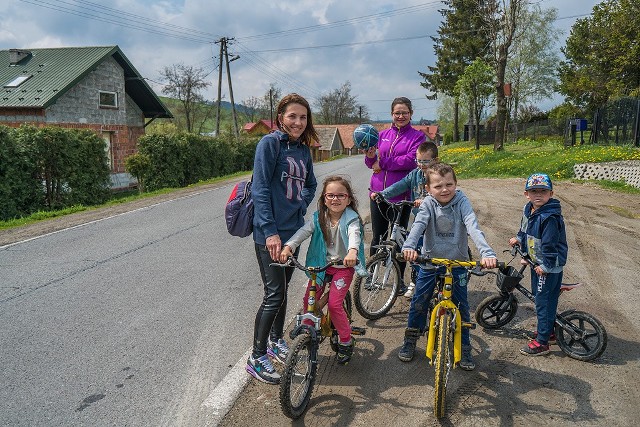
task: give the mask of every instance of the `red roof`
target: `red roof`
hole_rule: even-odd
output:
[[[249,132],[253,130],[258,124],[263,124],[267,129],[272,130],[276,129],[275,123],[270,120],[261,120],[258,122],[252,123],[254,122],[247,123],[243,126],[243,130]]]

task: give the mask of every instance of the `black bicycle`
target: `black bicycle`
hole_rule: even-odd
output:
[[[557,314],[555,322],[555,334],[557,343],[561,350],[570,357],[583,361],[589,361],[598,357],[605,351],[607,344],[607,333],[601,322],[593,316],[585,312],[571,309]],[[509,251],[514,258],[518,255],[527,262],[518,270],[511,266],[506,266],[497,273],[496,283],[499,289],[499,294],[485,298],[476,309],[475,318],[479,325],[488,329],[497,329],[507,324],[515,317],[518,307],[518,301],[512,290],[517,290],[531,301],[535,303],[535,297],[530,291],[520,284],[524,270],[528,267],[533,268],[534,264],[528,256],[516,245]],[[581,285],[577,283],[571,284],[561,283],[561,293],[574,289]]]
[[[414,203],[410,201],[391,202],[385,199],[382,195],[378,194],[377,203],[385,200],[394,211],[394,219],[385,235],[385,239],[375,246],[376,252],[366,260],[366,268],[370,274],[368,277],[354,277],[353,283],[353,294],[355,307],[362,317],[372,320],[379,319],[388,313],[397,299],[400,284],[403,280],[400,265],[395,255],[400,254],[407,235],[407,229],[400,224],[400,215],[404,207],[413,207]]]

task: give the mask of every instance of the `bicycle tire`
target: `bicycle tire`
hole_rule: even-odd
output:
[[[496,295],[487,297],[476,307],[475,316],[476,322],[482,327],[488,329],[497,329],[507,324],[515,317],[518,307],[518,300],[511,294],[506,295]]]
[[[381,318],[387,314],[397,299],[397,293],[401,276],[399,263],[392,257],[390,266],[386,266],[387,260],[387,253],[381,251],[368,258],[366,264],[367,270],[370,274],[369,278],[365,278],[358,276],[354,278],[353,295],[355,307],[362,317],[371,320],[375,320]],[[387,268],[392,270],[389,274],[387,283],[383,280]]]
[[[300,333],[293,341],[285,363],[284,371],[281,377],[280,390],[279,396],[282,411],[288,417],[292,419],[297,419],[304,413],[310,400],[316,377],[317,364],[313,360],[317,349],[313,349],[315,345],[309,334],[305,333]]]
[[[450,371],[453,366],[453,343],[451,331],[452,314],[447,310],[439,319],[438,336],[438,346],[435,350],[436,357],[435,362],[434,402],[434,414],[436,418],[441,418],[445,415],[446,399],[446,388],[448,376]]]
[[[557,315],[555,329],[556,341],[561,350],[570,357],[582,361],[590,361],[600,356],[606,349],[608,338],[606,331],[602,323],[593,316],[585,312],[573,310],[568,310]],[[571,329],[574,329],[574,333],[567,331],[560,323],[565,322],[571,323]]]

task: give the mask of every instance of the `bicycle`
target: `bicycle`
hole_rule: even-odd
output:
[[[534,263],[517,245],[510,249],[503,252],[510,252],[513,258],[510,262],[518,255],[527,262],[518,270],[509,265],[497,273],[496,283],[499,290],[499,295],[486,297],[477,307],[475,317],[478,324],[487,329],[497,329],[507,324],[515,317],[518,307],[518,301],[513,292],[516,289],[531,301],[535,303],[535,297],[530,291],[520,284],[524,271],[527,267],[534,268]],[[598,357],[605,351],[607,344],[607,333],[601,322],[593,316],[585,312],[571,309],[556,314],[554,331],[557,343],[561,350],[570,357],[582,361],[589,361]],[[561,293],[574,289],[581,285],[580,283],[561,283]]]
[[[390,202],[379,194],[375,202],[386,201],[394,211],[394,220],[386,234],[387,239],[374,246],[377,251],[366,260],[366,269],[371,274],[368,278],[354,277],[353,283],[353,294],[355,306],[362,317],[371,320],[376,320],[387,314],[396,301],[400,284],[403,279],[400,266],[396,256],[401,250],[407,235],[407,229],[400,224],[400,214],[405,207],[413,207],[415,203],[410,201]]]
[[[281,378],[279,397],[282,411],[288,418],[297,419],[304,413],[309,403],[316,378],[319,344],[329,337],[332,350],[338,353],[338,334],[331,321],[328,310],[325,314],[322,310],[328,299],[329,287],[318,302],[316,298],[317,287],[316,282],[317,274],[326,270],[333,265],[341,265],[343,260],[335,260],[322,267],[306,267],[299,263],[295,257],[289,257],[285,264],[273,263],[271,265],[283,267],[295,267],[310,274],[311,283],[306,306],[304,311],[296,316],[295,326],[290,333],[292,341]],[[347,292],[343,305],[348,318],[351,324],[352,305],[350,292]],[[364,335],[366,329],[352,326],[351,335]],[[310,320],[314,326],[303,323]]]
[[[462,328],[475,329],[475,323],[462,321],[458,307],[453,301],[453,278],[452,271],[454,267],[461,267],[466,268],[469,274],[480,276],[486,275],[487,271],[481,271],[481,265],[479,261],[454,260],[442,258],[430,258],[419,255],[412,264],[444,266],[446,270],[442,273],[437,273],[434,294],[429,307],[430,311],[426,350],[426,355],[430,360],[430,366],[435,365],[434,396],[434,416],[441,419],[445,413],[446,387],[450,371],[458,365],[461,359],[462,351]],[[504,267],[504,262],[498,262],[498,267]],[[403,260],[402,253],[397,258]]]

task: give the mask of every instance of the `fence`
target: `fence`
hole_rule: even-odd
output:
[[[606,105],[596,111],[594,115],[592,136],[589,142],[596,144],[632,144],[637,147],[640,146],[640,98],[621,98]]]

